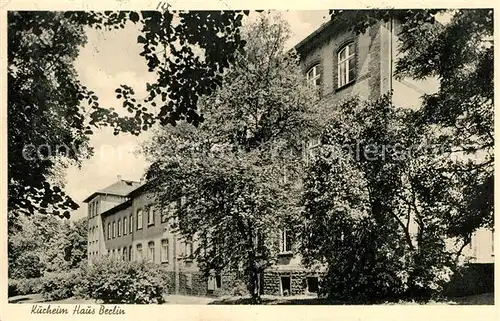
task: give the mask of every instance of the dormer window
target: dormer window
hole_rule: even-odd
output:
[[[317,64],[315,65],[309,69],[306,75],[307,79],[307,83],[313,88],[318,88],[320,85],[320,81],[321,75],[320,70],[320,66],[321,65]]]
[[[356,69],[355,48],[354,43],[349,43],[340,49],[338,53],[338,86],[339,88],[355,80],[356,74]]]

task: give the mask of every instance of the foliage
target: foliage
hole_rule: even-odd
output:
[[[78,160],[82,152],[87,146],[88,139],[83,132],[84,128],[84,118],[79,108],[78,94],[79,90],[75,71],[72,63],[77,56],[79,47],[86,41],[82,26],[78,26],[63,18],[61,13],[51,12],[9,12],[8,17],[9,28],[8,37],[8,136],[9,162],[8,166],[9,188],[8,208],[15,213],[20,212],[31,214],[37,210],[41,213],[49,212],[55,215],[69,217],[69,211],[78,208],[77,204],[69,198],[50,174],[56,160],[52,157],[62,151],[54,151],[54,155],[49,155],[48,148],[40,148],[40,155],[37,155],[37,148],[46,144],[52,148],[64,145],[71,146],[66,155],[67,159]]]
[[[60,232],[60,226],[58,220],[53,216],[36,215],[32,217],[28,217],[20,215],[14,219],[16,223],[9,226],[8,237],[8,255],[9,267],[8,271],[9,277],[16,278],[24,278],[37,277],[41,276],[46,266],[47,261],[45,255]]]
[[[9,227],[8,248],[9,272],[9,276],[13,278],[29,278],[41,276],[44,272],[59,271],[68,271],[79,266],[80,263],[86,261],[87,249],[87,218],[83,218],[75,222],[63,222],[52,216],[38,214],[31,216],[20,215],[14,218],[15,223]]]
[[[392,18],[399,23],[400,55],[397,61],[396,76],[420,79],[436,76],[441,83],[437,93],[423,96],[421,109],[411,110],[392,106],[390,96],[383,97],[375,102],[361,102],[356,99],[344,102],[332,116],[322,135],[323,143],[305,181],[304,201],[305,205],[302,250],[306,264],[323,263],[329,267],[323,290],[332,296],[339,295],[365,300],[381,296],[429,298],[438,294],[456,268],[463,249],[470,241],[472,233],[479,228],[493,226],[493,91],[492,10],[476,10],[457,10],[450,13],[451,21],[446,24],[435,23],[435,15],[444,10],[379,10],[334,12],[333,18],[337,23],[352,22],[345,26],[358,33]]]
[[[75,288],[82,282],[81,277],[81,272],[78,270],[74,270],[70,272],[64,272],[52,273],[45,276],[44,275],[41,288],[41,292],[44,299],[48,301],[53,301],[60,300],[73,297],[74,295]]]
[[[153,263],[137,262],[130,262],[109,258],[104,258],[94,262],[86,268],[82,281],[78,288],[79,295],[87,294],[85,295],[96,300],[102,300],[103,303],[140,304],[160,304],[164,302],[163,293],[168,284],[169,280],[166,272],[159,266]]]
[[[35,278],[13,279],[8,279],[8,296],[27,295],[29,294],[40,293],[42,287],[42,283],[43,277]]]
[[[8,279],[8,297],[10,297],[20,295],[19,286],[19,281],[14,279]]]
[[[16,259],[11,273],[11,277],[16,278],[36,278],[42,276],[44,266],[39,257],[35,252],[24,252],[19,255]]]
[[[415,119],[420,116],[420,112],[395,107],[390,104],[390,96],[385,96],[374,102],[362,102],[356,99],[350,100],[339,106],[322,135],[322,145],[305,181],[304,204],[305,228],[303,232],[302,250],[306,263],[322,262],[328,265],[328,274],[324,288],[329,294],[362,299],[373,299],[384,296],[429,298],[437,294],[448,280],[457,263],[455,259],[460,255],[462,248],[450,246],[444,241],[457,236],[452,232],[457,223],[453,217],[464,210],[463,205],[467,200],[468,174],[458,178],[450,178],[447,172],[438,170],[451,166],[449,156],[421,143],[434,142],[435,133],[415,125]],[[467,235],[457,240],[463,243]]]
[[[8,15],[8,106],[9,164],[8,168],[9,190],[8,208],[15,215],[21,212],[29,215],[36,212],[69,218],[70,211],[79,207],[65,192],[62,180],[55,174],[58,164],[69,162],[79,162],[93,152],[87,143],[94,127],[112,126],[116,133],[125,132],[136,134],[151,127],[154,122],[173,123],[181,119],[198,124],[201,119],[196,112],[198,97],[212,92],[221,82],[221,74],[232,60],[234,55],[244,44],[240,39],[239,30],[244,13],[239,11],[184,11],[176,12],[168,8],[163,12],[154,11],[86,12],[11,11]],[[127,21],[143,26],[137,41],[145,46],[142,52],[150,71],[157,74],[157,82],[147,85],[148,95],[143,102],[134,97],[134,90],[125,84],[116,90],[119,98],[123,98],[123,106],[133,115],[120,117],[113,109],[100,106],[97,95],[79,82],[74,65],[80,47],[86,43],[84,28],[88,26],[99,29],[113,29],[124,28]]]
[[[302,143],[314,126],[314,114],[313,103],[316,93],[305,84],[295,53],[284,51],[284,43],[288,37],[288,27],[279,17],[263,16],[261,20],[248,27],[244,39],[247,43],[245,51],[238,55],[224,76],[222,87],[212,95],[203,100],[200,106],[205,120],[197,129],[185,124],[160,130],[145,150],[153,164],[149,171],[150,184],[162,208],[170,208],[172,212],[164,214],[173,218],[174,225],[187,240],[191,239],[197,246],[194,255],[200,268],[206,275],[224,270],[244,271],[248,291],[257,299],[259,295],[258,274],[275,260],[279,247],[280,229],[293,226],[298,214],[297,200],[298,190],[293,177],[300,169]],[[171,204],[181,200],[177,209],[173,209]]]
[[[48,270],[57,271],[67,271],[78,267],[82,262],[86,262],[87,258],[87,243],[88,221],[87,217],[84,217],[74,222],[67,222],[63,225],[60,237],[53,246],[47,258],[50,262],[48,265]]]
[[[445,153],[451,161],[442,163],[435,171],[445,174],[453,181],[462,181],[464,185],[462,192],[466,194],[462,209],[452,215],[457,224],[450,226],[449,234],[466,240],[465,247],[472,233],[479,227],[493,227],[493,167],[494,163],[493,104],[493,9],[464,9],[458,10],[422,9],[420,10],[391,10],[333,11],[332,19],[339,23],[348,23],[352,31],[361,32],[383,20],[393,19],[399,22],[400,56],[397,61],[395,75],[400,78],[409,77],[417,79],[425,79],[431,77],[439,78],[440,86],[436,93],[424,95],[421,110],[414,120],[416,125],[426,130],[435,132],[432,142],[446,147]],[[449,15],[450,21],[443,24],[436,22],[437,15]],[[444,180],[439,184],[447,184]]]

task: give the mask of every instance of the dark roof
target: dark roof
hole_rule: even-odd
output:
[[[115,213],[120,210],[124,209],[131,206],[132,204],[132,199],[129,199],[105,211],[100,214],[101,216],[102,217]]]
[[[86,198],[83,202],[87,203],[93,198],[98,195],[102,194],[106,195],[127,196],[131,192],[141,186],[140,182],[125,180],[120,180],[115,183],[109,186],[94,193]]]
[[[153,184],[157,179],[158,178],[154,178],[147,180],[145,183],[139,186],[135,189],[130,192],[127,196],[131,198],[133,198],[139,195],[153,186]]]

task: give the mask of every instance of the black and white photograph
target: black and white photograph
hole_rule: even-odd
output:
[[[27,314],[126,315],[130,305],[221,305],[425,306],[494,305],[494,34],[494,8],[392,8],[301,10],[245,10],[227,5],[218,10],[180,8],[173,3],[159,2],[145,10],[6,10],[6,92],[5,167],[6,254],[3,261],[6,278],[2,284],[9,306],[25,305]]]

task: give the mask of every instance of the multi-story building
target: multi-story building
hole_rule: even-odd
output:
[[[167,211],[156,208],[152,198],[144,184],[119,179],[116,183],[91,195],[85,201],[88,205],[89,227],[88,239],[89,243],[89,262],[104,254],[109,254],[128,260],[145,258],[163,265],[172,273],[174,281],[173,293],[202,294],[219,289],[229,288],[233,284],[231,280],[233,276],[215,275],[206,281],[198,271],[195,262],[190,258],[196,245],[172,233],[166,215]],[[421,94],[436,87],[436,82],[417,82],[409,80],[396,80],[393,76],[394,63],[397,56],[397,22],[380,23],[370,28],[364,33],[359,35],[340,29],[338,25],[330,21],[323,25],[294,47],[301,56],[301,64],[308,82],[319,89],[320,97],[319,103],[323,106],[325,112],[334,108],[336,103],[351,95],[356,95],[363,99],[372,99],[393,90],[393,101],[395,105],[418,106]],[[301,264],[300,256],[294,255],[285,231],[282,236],[281,249],[277,264],[264,273],[261,286],[263,293],[283,295],[318,292],[318,278],[322,272],[305,269]],[[492,238],[484,235],[487,231],[480,231],[481,238],[474,238],[470,251],[476,250],[476,261],[493,259],[493,245]],[[486,251],[479,256],[478,241]],[[312,140],[309,147],[313,148],[318,144]]]

